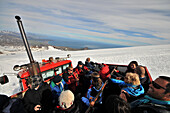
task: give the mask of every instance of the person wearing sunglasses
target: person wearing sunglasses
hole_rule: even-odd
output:
[[[67,67],[67,68],[63,74],[63,78],[64,80],[68,85],[68,89],[71,90],[75,95],[78,91],[77,90],[77,87],[79,84],[78,85],[79,81],[78,74],[75,72],[73,72],[73,67]]]
[[[156,80],[152,81],[152,82],[149,86],[149,88],[145,96],[142,98],[138,100],[132,102],[131,105],[132,113],[134,112],[134,113],[138,112],[139,113],[147,112],[148,113],[154,112],[159,113],[170,113],[170,77],[166,76],[159,76]]]

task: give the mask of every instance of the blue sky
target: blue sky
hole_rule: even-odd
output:
[[[132,46],[155,45],[170,44],[170,0],[107,0],[0,0],[0,30],[6,30],[15,31],[19,32],[16,22],[17,21],[13,18],[17,15],[21,16],[26,31],[29,32],[48,35],[78,39],[85,39],[100,42],[123,45],[124,46]]]

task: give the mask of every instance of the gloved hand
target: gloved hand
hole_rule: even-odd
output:
[[[81,100],[88,106],[89,106],[89,102],[90,103],[88,99],[84,97],[82,97]]]

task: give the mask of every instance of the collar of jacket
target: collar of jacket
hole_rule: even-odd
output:
[[[51,85],[53,87],[53,89],[56,85],[52,80]]]
[[[149,100],[153,103],[163,105],[170,105],[170,101],[165,101],[156,99],[151,97],[147,95],[144,96],[144,97]]]

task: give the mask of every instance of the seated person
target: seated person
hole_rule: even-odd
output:
[[[59,107],[58,105],[55,113],[81,113],[80,104],[75,97],[73,93],[69,90],[66,90],[62,92],[59,97]]]
[[[104,66],[100,69],[99,73],[101,77],[102,81],[106,81],[107,78],[110,77],[110,73],[109,66],[105,64],[103,64]]]
[[[94,100],[96,96],[99,92],[101,89],[103,85],[103,83],[101,79],[100,80],[100,76],[97,72],[93,72],[91,76],[92,76],[92,84],[91,88],[88,89],[87,93],[87,97],[82,97],[82,101],[87,105],[85,106],[95,106],[95,108],[97,111],[100,107],[102,103],[102,92],[97,99],[97,100],[98,101]]]
[[[29,87],[30,87],[26,92],[23,99],[25,109],[26,109],[28,113],[35,113],[39,111],[40,112],[44,112],[44,113],[46,112],[47,113],[51,111],[52,107],[52,94],[50,86],[42,81],[42,78],[40,76],[36,75],[37,76],[31,76],[28,80]]]
[[[123,77],[127,74],[125,73],[131,72],[132,73],[136,73],[134,71],[138,65],[137,61],[132,61],[128,64],[127,69],[125,72],[122,72],[116,69],[114,69],[114,73],[112,74],[116,77],[114,78],[119,77],[118,79],[124,80],[123,79]]]
[[[79,80],[80,91],[81,90],[80,92],[84,95],[87,91],[87,90],[89,87],[90,83],[89,82],[89,78],[90,80],[89,75],[93,72],[89,71],[91,70],[89,69],[85,66],[84,65],[82,62],[83,61],[78,61],[78,63],[77,67],[74,68],[75,72],[78,74]],[[87,75],[89,76],[86,76]]]
[[[145,68],[142,66],[137,66],[135,70],[135,74],[136,73],[139,75],[140,81],[145,90],[146,93],[149,87],[149,85],[148,80],[146,75],[145,77]]]
[[[141,84],[142,84],[146,83],[147,79],[147,77],[145,75],[145,68],[142,66],[137,66],[135,70],[135,74],[136,72],[139,76]]]
[[[77,92],[77,86],[79,85],[79,81],[78,74],[75,72],[73,72],[73,67],[67,67],[67,68],[63,74],[63,78],[64,80],[68,85],[68,89],[71,90],[75,95]]]
[[[94,67],[92,64],[92,62],[91,62],[89,57],[88,57],[85,62],[85,66],[89,69],[91,70],[95,68]]]
[[[137,113],[135,112],[142,113],[146,112],[149,113],[170,113],[170,77],[166,76],[159,76],[159,78],[158,78],[152,82],[153,83],[149,85],[149,89],[144,97],[135,101],[131,102],[131,108],[133,113]]]
[[[134,71],[138,65],[137,61],[131,61],[128,65],[127,69],[125,73],[126,73],[130,72],[135,73]]]
[[[138,75],[135,73],[126,73],[126,76],[124,77],[124,81],[111,78],[113,79],[110,80],[114,83],[116,83],[120,85],[121,86],[122,86],[120,97],[124,99],[125,101],[129,102],[133,100],[134,98],[143,94],[144,94],[144,89],[142,85],[140,84],[139,75]]]
[[[130,105],[125,101],[123,99],[116,95],[111,95],[106,99],[105,106],[104,104],[105,110],[104,108],[105,112],[106,113],[130,113]]]
[[[53,57],[49,57],[48,63],[52,64],[54,60]]]
[[[54,77],[50,84],[50,85],[52,92],[53,100],[55,100],[55,104],[58,104],[58,97],[60,96],[61,92],[67,89],[68,88],[66,83],[62,78],[62,77],[58,75]]]
[[[83,61],[78,61],[78,65],[76,66],[74,70],[76,70],[74,71],[78,73],[79,77],[83,76],[87,73],[91,71],[85,66],[84,65],[82,62]]]
[[[23,104],[22,100],[19,98],[11,98],[5,95],[1,95],[0,93],[0,113],[26,113],[26,111]]]

